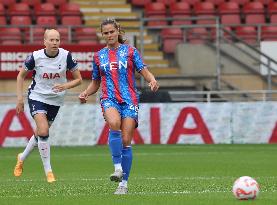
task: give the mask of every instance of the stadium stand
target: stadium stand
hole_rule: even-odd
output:
[[[257,32],[254,26],[239,26],[237,27],[236,28],[236,35],[246,42],[250,44],[255,44],[257,41]]]
[[[42,0],[22,0],[19,2],[26,3],[31,7],[33,7],[38,4],[41,4]]]
[[[62,16],[61,19],[61,24],[64,26],[70,25],[73,26],[79,26],[83,24],[82,21],[81,17],[79,16]]]
[[[178,1],[176,0],[156,0],[156,2],[162,2],[163,3],[168,7],[170,4],[175,3]]]
[[[273,1],[269,3],[268,6],[268,13],[270,20],[271,23],[277,23],[277,2],[273,2]]]
[[[195,3],[200,2],[201,2],[201,0],[180,0],[180,2],[186,2],[190,4],[192,7]]]
[[[151,18],[155,18],[160,19],[162,20],[156,20],[150,21],[148,22],[148,26],[160,26],[167,25],[167,21],[166,21],[162,19],[166,18],[166,7],[164,3],[160,2],[156,2],[149,4],[145,5],[145,13],[146,17]]]
[[[21,32],[19,28],[0,28],[0,40],[3,45],[4,42],[7,46],[8,42],[9,42],[13,44],[18,43],[22,41],[22,37]]]
[[[277,26],[264,26],[262,27],[261,36],[262,40],[267,41],[277,41]]]
[[[68,3],[68,1],[66,0],[46,0],[46,3],[50,3],[56,6],[56,7],[60,7],[60,6]]]
[[[0,25],[7,25],[6,17],[4,16],[0,16]]]
[[[162,29],[161,34],[161,36],[163,40],[163,51],[166,53],[174,53],[175,51],[176,45],[182,42],[183,42],[184,35],[181,29],[179,28],[165,28],[167,29]]]
[[[55,26],[57,25],[57,21],[56,16],[38,16],[36,20],[36,24],[40,26]]]
[[[264,7],[262,3],[260,2],[255,1],[253,2],[248,2],[243,5],[243,12],[245,16],[245,23],[250,24],[259,24],[265,23]]]
[[[152,2],[151,0],[143,0],[145,1],[139,0],[131,0],[132,5],[137,6],[139,6],[143,7],[148,4]]]
[[[41,44],[43,40],[42,41],[42,37],[44,33],[44,28],[40,27],[35,27],[31,28],[32,29],[26,31],[24,37],[25,35],[24,43],[29,44]]]
[[[177,37],[172,37],[164,35],[162,29],[154,31],[162,32],[160,38],[156,37],[157,32],[153,32],[150,30],[145,30],[143,34],[144,42],[144,54],[146,62],[154,68],[162,69],[172,67],[172,62],[168,61],[167,57],[173,53],[177,45],[185,40],[188,43],[198,44],[207,42],[207,40],[215,40],[215,29],[202,26],[215,23],[214,19],[206,19],[208,17],[214,17],[219,16],[221,21],[227,30],[234,31],[238,36],[252,44],[257,40],[258,30],[256,26],[249,28],[246,24],[253,23],[263,23],[274,22],[275,14],[275,7],[274,3],[267,0],[252,1],[248,0],[207,0],[203,1],[197,0],[151,0],[153,1],[119,0],[115,1],[109,0],[72,0],[68,1],[64,0],[44,0],[38,1],[18,0],[13,4],[9,1],[0,0],[3,10],[2,17],[0,13],[0,24],[5,25],[32,25],[45,27],[54,26],[61,27],[62,40],[72,44],[77,42],[82,44],[89,43],[93,44],[97,43],[100,37],[98,29],[100,23],[103,18],[110,17],[114,17],[119,20],[128,37],[135,37],[135,42],[138,46],[140,42],[140,16],[151,18],[161,18],[161,20],[149,22],[147,26],[180,25],[196,26],[200,25],[200,28],[190,28],[183,29],[182,34]],[[261,27],[261,39],[270,39],[275,29],[268,26]],[[41,42],[36,36],[30,37],[31,32],[26,31],[21,40],[25,43],[30,43]],[[98,34],[93,33],[91,39],[87,36],[79,31],[84,26],[97,30]],[[168,17],[178,18],[197,17],[203,17],[204,19],[197,20],[164,20]],[[12,9],[12,7],[20,7],[20,9]],[[14,17],[24,15],[30,17]],[[7,15],[3,12],[7,11]]]
[[[14,3],[9,6],[9,10],[8,12],[10,16],[14,16],[16,15],[21,16],[25,15],[27,16],[31,16],[31,10],[28,4],[26,3]]]
[[[39,4],[35,4],[34,9],[34,16],[38,17],[39,16],[55,16],[56,14],[56,10],[54,5],[50,3],[37,3]]]
[[[191,16],[191,10],[190,5],[186,2],[174,2],[169,5],[169,16],[173,18],[190,18]],[[185,20],[179,19],[181,20],[174,20],[172,21],[172,25],[188,25],[192,24],[192,21],[190,20]]]
[[[7,7],[12,4],[15,4],[16,2],[16,0],[0,0],[0,4],[2,4]]]
[[[10,21],[11,25],[16,26],[14,25],[19,26],[28,26],[32,24],[32,21],[30,16],[11,16],[11,17]],[[25,27],[23,28],[21,29],[24,30],[28,29],[29,28]]]
[[[99,41],[98,40],[97,36],[97,32],[95,28],[85,27],[87,28],[81,27],[80,28],[76,28],[75,31],[75,40],[76,38],[77,42],[81,42],[93,40],[95,42]]]
[[[240,24],[241,22],[240,11],[239,4],[235,2],[222,2],[218,7],[218,13],[220,17],[222,25],[223,24]]]
[[[59,6],[60,10],[60,15],[63,16],[81,16],[81,13],[79,4],[73,3],[65,3],[67,4],[62,4]]]
[[[242,6],[243,5],[248,2],[250,2],[250,0],[228,0],[231,2],[235,2]]]
[[[216,13],[216,9],[214,4],[211,2],[196,2],[194,5],[194,11],[195,15],[204,19],[200,19],[195,22],[198,24],[214,24],[215,22],[215,20],[213,19],[208,19],[210,18],[214,18]]]

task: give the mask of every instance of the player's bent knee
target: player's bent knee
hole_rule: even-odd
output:
[[[48,136],[49,135],[49,131],[47,130],[42,130],[37,132],[38,136]]]
[[[115,130],[119,130],[120,128],[121,123],[117,121],[111,121],[113,122],[109,122],[109,125],[110,129]]]

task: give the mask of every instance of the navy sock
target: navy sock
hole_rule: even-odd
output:
[[[109,145],[110,151],[112,156],[113,164],[121,164],[122,162],[122,142],[121,131],[111,130],[109,132]]]
[[[122,160],[123,176],[123,180],[128,180],[132,164],[133,155],[132,154],[132,147],[130,146],[126,146],[128,147],[124,147],[122,151]]]

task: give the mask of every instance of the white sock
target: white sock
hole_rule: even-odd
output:
[[[43,137],[45,138],[39,137],[38,138],[38,146],[41,158],[43,163],[44,168],[46,175],[49,171],[53,171],[52,170],[50,162],[50,145],[48,139],[48,137]]]
[[[119,184],[119,186],[123,186],[127,188],[127,183],[129,183],[125,180],[122,180]]]
[[[35,146],[37,146],[38,143],[37,140],[34,135],[33,135],[30,139],[27,145],[22,154],[20,154],[20,160],[24,161],[29,155],[33,150]]]
[[[115,170],[119,170],[117,169],[122,170],[122,167],[120,163],[116,164],[114,164]]]

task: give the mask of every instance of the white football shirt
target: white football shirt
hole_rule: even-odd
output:
[[[65,91],[60,92],[56,93],[52,89],[55,84],[62,84],[67,82],[66,71],[68,70],[72,72],[78,69],[78,64],[73,58],[70,52],[64,49],[59,48],[57,55],[52,57],[47,55],[45,49],[38,50],[33,52],[30,56],[28,56],[24,63],[25,70],[32,71],[33,69],[33,79],[31,84],[28,90],[28,98],[45,103],[51,105],[59,106],[63,105],[64,99]]]

